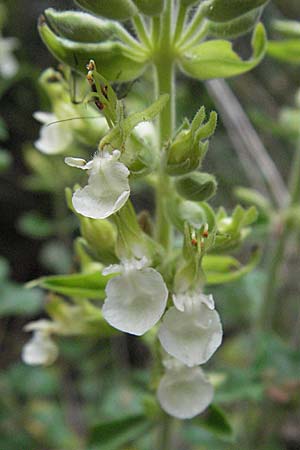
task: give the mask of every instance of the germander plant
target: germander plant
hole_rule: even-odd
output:
[[[67,203],[79,220],[81,235],[75,242],[75,249],[80,265],[80,272],[72,275],[47,277],[32,282],[56,293],[46,305],[50,319],[27,324],[27,330],[35,332],[23,350],[23,358],[26,363],[48,365],[55,361],[59,351],[52,336],[98,333],[101,337],[123,332],[143,337],[153,354],[154,369],[150,392],[156,391],[158,403],[167,414],[180,419],[191,418],[204,411],[213,400],[213,386],[201,366],[210,359],[222,342],[222,327],[209,286],[237,279],[255,266],[259,252],[253,251],[248,264],[243,267],[230,253],[240,247],[249,232],[249,226],[256,220],[256,209],[252,207],[246,210],[238,205],[230,216],[222,207],[215,211],[206,202],[217,193],[217,181],[213,175],[201,171],[201,165],[218,122],[215,111],[207,115],[203,105],[190,123],[187,119],[176,130],[176,69],[199,80],[239,75],[255,67],[263,58],[266,47],[265,30],[259,20],[265,0],[152,1],[142,0],[78,0],[77,4],[87,11],[59,12],[49,8],[39,20],[39,29],[42,39],[53,54],[64,66],[59,72],[43,75],[43,84],[48,85],[53,109],[51,116],[37,115],[37,119],[44,123],[36,148],[44,153],[65,154],[66,165],[85,171],[89,177],[78,179],[80,184],[66,190]],[[95,131],[81,105],[75,105],[67,97],[69,82],[75,73],[84,75],[89,92],[84,101],[96,116],[102,117],[97,151],[92,158],[83,159],[81,150],[70,153],[73,141],[94,141]],[[141,111],[126,114],[126,101],[119,100],[111,84],[132,81],[149,70],[153,72],[153,103]],[[152,219],[147,212],[135,213],[130,197],[140,179],[155,191],[155,215]],[[235,53],[228,38],[234,38],[253,29],[252,57],[245,61]],[[152,424],[163,423],[159,448],[169,449],[169,422],[157,406],[147,418]],[[57,124],[63,103],[76,120]]]

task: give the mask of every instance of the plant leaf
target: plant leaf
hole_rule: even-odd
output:
[[[244,73],[252,69],[260,63],[265,53],[267,46],[267,41],[265,29],[260,22],[255,29],[252,40],[253,54],[252,58],[246,61],[241,59],[232,49],[232,45],[229,41],[221,40],[214,40],[205,42],[193,48],[182,57],[180,63],[182,70],[192,77],[204,80],[215,78],[225,78],[230,77]]]
[[[223,410],[218,406],[214,404],[211,404],[205,416],[201,416],[194,420],[193,419],[193,424],[197,425],[208,430],[213,434],[220,438],[233,439],[233,430]]]
[[[134,441],[140,436],[142,435],[150,428],[151,424],[145,415],[140,414],[138,415],[133,415],[114,420],[102,422],[92,427],[89,442],[92,446],[92,450],[119,450],[124,445]]]
[[[29,288],[37,286],[63,295],[80,298],[101,299],[105,299],[105,288],[107,281],[113,276],[105,276],[98,272],[93,273],[79,274],[75,274],[59,276],[53,276],[43,277],[32,281],[27,284]]]
[[[206,270],[206,272],[204,268],[206,279],[206,285],[214,285],[228,283],[237,280],[245,275],[255,268],[258,263],[260,259],[261,253],[259,249],[256,249],[252,254],[248,263],[244,266],[240,266],[237,270],[230,270],[230,266],[228,266],[229,271],[224,271],[224,265],[219,266],[219,271],[215,269],[218,267],[217,265],[214,270]]]
[[[269,41],[267,51],[268,55],[280,61],[295,64],[300,64],[300,39],[290,39],[282,41]]]

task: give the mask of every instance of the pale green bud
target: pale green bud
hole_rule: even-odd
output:
[[[250,11],[266,4],[270,0],[209,0],[204,3],[205,7],[205,14],[207,18],[213,21],[218,22],[226,22],[236,18],[243,15]]]
[[[75,0],[76,3],[81,7],[97,15],[105,17],[116,20],[125,20],[130,18],[137,14],[138,12],[137,8],[131,0]]]
[[[88,218],[83,216],[79,216],[80,220],[80,227],[82,236],[86,241],[88,245],[88,250],[91,255],[96,259],[106,265],[117,262],[118,260],[115,254],[115,247],[117,235],[116,229],[114,225],[107,220],[95,219]]]
[[[165,169],[168,174],[172,176],[184,175],[199,168],[208,148],[208,139],[215,131],[217,120],[217,114],[214,112],[211,113],[208,121],[203,126],[203,122],[205,118],[205,110],[203,106],[196,115],[191,124],[186,121],[178,132],[173,142],[169,146],[166,152]]]
[[[49,27],[46,23],[43,17],[40,20],[38,28],[43,41],[51,53],[60,61],[70,66],[80,72],[86,73],[86,66],[92,56],[95,61],[102,75],[109,80],[117,80],[121,82],[129,81],[136,78],[141,75],[145,68],[145,61],[139,57],[135,57],[129,50],[127,46],[120,41],[108,41],[97,43],[91,43],[75,42],[65,38],[56,35]]]
[[[140,12],[146,15],[152,16],[160,14],[163,10],[164,9],[165,1],[163,0],[133,0]]]
[[[194,201],[198,201],[198,202],[210,199],[211,197],[215,195],[217,187],[217,183],[214,176],[206,173],[195,172],[188,175],[178,178],[175,183],[176,188],[179,194],[188,200]]]
[[[45,10],[44,14],[52,30],[59,36],[76,42],[97,43],[108,40],[116,40],[118,37],[118,32],[121,27],[117,22],[111,21],[96,17],[87,13],[76,11],[56,11],[53,7]]]
[[[130,201],[127,201],[123,208],[114,215],[114,219],[118,230],[118,235],[116,245],[116,252],[120,260],[133,258],[140,259],[144,257],[154,265],[160,261],[162,250],[161,246],[149,236],[143,232],[140,226],[134,209]]]
[[[235,38],[248,32],[254,28],[261,16],[263,8],[258,8],[228,22],[218,22],[208,21],[208,34],[211,36],[221,38]]]

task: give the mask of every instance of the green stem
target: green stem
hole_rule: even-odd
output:
[[[155,73],[156,97],[166,92],[170,96],[169,101],[160,114],[159,119],[160,148],[162,152],[165,144],[173,135],[175,120],[175,87],[174,78],[175,74],[174,63],[174,59],[171,42],[172,26],[172,0],[167,0],[166,8],[163,16],[161,19],[161,32],[159,42],[159,47],[156,52],[154,61],[155,69]],[[163,166],[164,156],[162,153],[156,192],[156,240],[160,243],[168,250],[170,249],[171,239],[171,227],[165,213],[165,203],[168,198],[168,193],[170,189],[170,178],[165,174]]]
[[[283,224],[281,232],[270,258],[270,262],[267,279],[260,325],[262,330],[268,330],[272,329],[276,306],[276,297],[278,285],[278,280],[285,254],[286,248],[290,233],[293,231],[293,226],[289,220],[285,220]],[[287,208],[290,208],[294,206],[299,202],[300,196],[300,139],[299,139],[291,169],[289,180],[289,184],[290,200]]]
[[[156,448],[158,450],[171,450],[172,440],[173,423],[173,419],[169,416],[166,414],[164,414],[161,422],[160,431],[158,438],[158,444]]]

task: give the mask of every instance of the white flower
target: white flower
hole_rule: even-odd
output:
[[[24,346],[22,352],[22,358],[25,363],[29,365],[43,365],[47,366],[52,364],[57,358],[58,354],[58,349],[56,345],[51,338],[51,333],[56,330],[56,325],[50,321],[45,320],[41,320],[36,322],[32,322],[26,325],[25,330],[34,332],[32,337]]]
[[[18,41],[14,38],[4,38],[0,36],[0,76],[4,78],[8,78],[12,77],[17,73],[19,65],[15,57],[12,52],[18,45]]]
[[[209,359],[219,346],[222,340],[222,327],[218,313],[213,309],[214,305],[212,296],[206,296],[200,293],[194,293],[192,294],[182,294],[173,298],[176,307],[171,307],[164,316],[163,322],[159,330],[158,336],[162,346],[168,353],[190,367],[205,363]]]
[[[213,387],[205,376],[201,368],[197,367],[191,368],[174,364],[173,368],[168,368],[165,375],[162,378],[159,384],[157,395],[161,407],[170,415],[180,419],[189,419],[203,412],[209,405],[212,401],[213,397]]]
[[[137,136],[141,139],[148,145],[152,148],[156,146],[157,142],[157,136],[156,132],[155,127],[152,122],[140,122],[134,129]]]
[[[34,144],[37,149],[43,153],[48,154],[60,154],[66,151],[67,148],[72,144],[73,140],[72,131],[65,125],[67,124],[61,122],[57,123],[53,123],[59,120],[55,114],[40,111],[36,111],[32,116],[39,122],[43,124],[40,130],[40,135],[38,140]]]
[[[168,295],[168,290],[161,275],[154,268],[144,267],[147,261],[144,259],[139,261],[137,260],[124,261],[121,266],[113,265],[105,270],[104,274],[116,272],[121,272],[121,274],[109,280],[106,287],[106,293],[107,297],[103,306],[103,315],[109,324],[121,331],[136,335],[142,335],[152,328],[160,319],[166,307]]]
[[[128,179],[129,171],[125,165],[118,161],[121,152],[115,149],[112,154],[105,152],[97,153],[92,160],[87,163],[85,160],[78,158],[65,158],[65,162],[70,166],[79,168],[89,171],[89,176],[88,185],[81,189],[76,190],[72,199],[75,210],[79,213],[87,217],[97,219],[103,219],[108,217],[116,212],[125,204],[129,197],[130,193],[130,188]]]

